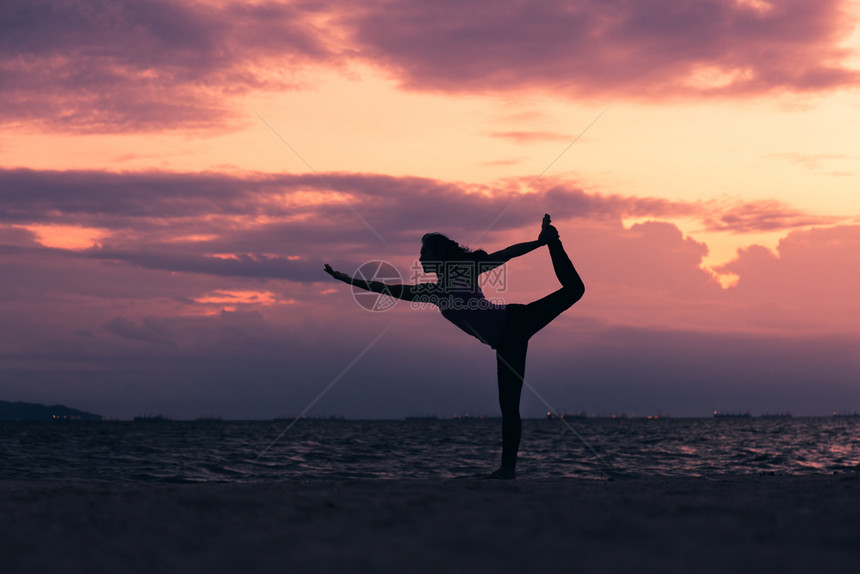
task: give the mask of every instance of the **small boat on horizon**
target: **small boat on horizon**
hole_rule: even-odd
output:
[[[154,415],[141,415],[133,417],[134,422],[167,422],[172,420],[172,419],[161,414]]]
[[[561,413],[555,413],[551,412],[547,412],[546,418],[550,420],[561,419],[583,419],[588,418],[588,414],[585,410],[579,413],[569,413],[565,412]]]
[[[724,412],[714,411],[713,418],[751,418],[751,414],[747,411],[743,411],[742,413],[728,412]]]

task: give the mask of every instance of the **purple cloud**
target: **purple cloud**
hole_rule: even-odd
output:
[[[149,318],[145,319],[140,327],[130,320],[120,317],[116,317],[102,326],[105,331],[121,338],[136,341],[140,341],[162,345],[166,345],[175,346],[176,344],[167,334],[162,324]]]
[[[320,264],[316,261],[297,261],[282,257],[245,253],[236,254],[229,258],[208,257],[194,254],[143,251],[139,252],[99,249],[85,251],[81,256],[111,261],[119,261],[149,269],[204,274],[216,276],[267,279],[283,279],[295,281],[320,281]]]
[[[346,261],[375,252],[382,256],[413,256],[419,236],[428,231],[440,231],[467,243],[490,225],[490,235],[482,238],[476,248],[492,243],[497,235],[534,226],[544,212],[551,212],[556,221],[579,220],[614,222],[625,217],[697,217],[711,230],[740,232],[787,229],[837,221],[833,218],[808,215],[774,202],[737,204],[730,206],[587,193],[580,189],[548,179],[544,188],[522,195],[522,182],[507,181],[492,189],[423,178],[341,173],[316,175],[268,174],[229,175],[213,173],[62,171],[0,170],[0,237],[4,253],[35,254],[40,250],[54,254],[125,262],[147,268],[225,276],[313,280],[319,259],[336,253]],[[51,225],[106,229],[109,233],[95,248],[68,252],[39,247],[34,234],[22,226]],[[308,189],[323,192],[323,199],[305,204],[295,198]],[[393,252],[379,240],[377,234],[396,247]],[[506,214],[491,226],[499,212]]]
[[[299,70],[305,62],[329,62],[335,57],[325,41],[325,33],[311,20],[316,9],[307,5],[264,4],[220,6],[161,1],[139,2],[120,0],[34,2],[9,0],[0,10],[0,122],[36,122],[56,131],[110,132],[131,130],[142,131],[178,128],[210,128],[235,118],[224,100],[255,88],[286,88],[300,84]]]
[[[497,223],[497,230],[512,229],[532,223],[533,211],[550,210],[559,217],[616,217],[624,215],[660,215],[686,213],[696,209],[690,205],[661,199],[590,195],[579,189],[563,184],[552,185],[548,178],[545,192],[522,194],[522,181],[503,182],[500,187],[469,186],[425,178],[343,173],[291,175],[250,174],[244,177],[213,173],[129,172],[0,170],[0,221],[12,224],[33,223],[75,224],[113,229],[125,228],[133,224],[156,234],[162,219],[183,222],[190,218],[252,216],[294,218],[298,215],[314,215],[317,219],[312,226],[338,228],[347,223],[351,230],[362,225],[359,215],[384,234],[420,229],[441,229],[473,231],[482,223],[489,224],[499,212],[512,203],[518,207]],[[291,200],[291,195],[308,189],[329,193],[328,199],[311,205]],[[299,221],[290,223],[300,229],[309,225]],[[209,228],[204,225],[195,231],[216,230],[217,224]]]
[[[817,216],[794,209],[777,201],[767,201],[740,202],[727,208],[726,210],[711,217],[704,218],[705,227],[711,231],[728,231],[734,233],[743,233],[767,231],[776,231],[816,225],[831,225],[845,220],[843,217]]]
[[[537,88],[576,98],[615,97],[639,99],[755,95],[774,91],[813,92],[853,85],[859,76],[844,63],[849,52],[839,44],[852,29],[845,0],[785,0],[774,4],[716,0],[656,0],[650,2],[591,0],[574,4],[560,0],[540,2],[457,0],[354,3],[326,6],[298,1],[290,3],[221,4],[118,0],[34,2],[10,0],[0,6],[0,123],[59,131],[102,132],[156,131],[174,129],[221,129],[239,124],[234,98],[253,90],[301,89],[308,80],[308,72],[317,68],[340,69],[355,61],[386,69],[408,88],[455,93],[506,92]]]
[[[427,2],[413,0],[375,6],[348,20],[365,55],[389,68],[410,89],[456,92],[484,92],[542,88],[573,97],[663,98],[673,96],[749,95],[778,90],[802,92],[832,89],[857,82],[857,72],[840,64],[848,52],[838,44],[852,29],[846,18],[847,5],[842,0],[761,2],[761,8],[733,0],[657,0],[652,2],[589,0],[572,4],[564,1],[536,2],[507,1],[487,3],[480,0]]]

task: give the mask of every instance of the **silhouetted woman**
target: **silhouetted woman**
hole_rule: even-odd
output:
[[[405,300],[431,303],[438,306],[443,316],[463,330],[496,350],[503,442],[501,466],[488,478],[515,479],[516,462],[521,433],[519,406],[529,339],[583,296],[585,287],[564,249],[554,226],[550,225],[550,215],[545,215],[537,241],[520,243],[488,255],[482,250],[473,252],[438,232],[424,235],[419,259],[425,272],[437,274],[437,282],[412,285],[388,285],[380,282],[357,279],[336,271],[326,264],[325,271],[337,279],[366,290],[387,294]],[[528,304],[495,304],[485,298],[478,284],[479,275],[544,245],[548,247],[555,273],[562,286],[559,290]]]

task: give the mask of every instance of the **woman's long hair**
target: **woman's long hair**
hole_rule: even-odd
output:
[[[485,261],[488,256],[487,252],[483,250],[471,251],[468,247],[463,246],[444,235],[445,234],[434,232],[425,234],[422,238],[422,244],[428,247],[440,257],[442,263],[459,261],[468,262],[478,262]]]

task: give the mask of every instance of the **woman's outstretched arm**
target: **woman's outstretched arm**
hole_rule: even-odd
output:
[[[558,233],[556,229],[550,225],[550,216],[546,214],[542,222],[542,229],[538,239],[534,241],[519,243],[488,255],[487,261],[481,263],[481,272],[487,271],[505,263],[512,258],[524,255],[538,248],[548,244],[548,241],[558,238]]]
[[[498,262],[501,264],[515,257],[522,256],[546,244],[547,243],[538,240],[516,244],[495,252],[488,255],[488,262]]]
[[[324,264],[324,271],[337,280],[341,281],[368,291],[386,294],[397,298],[412,301],[418,295],[420,290],[416,290],[414,285],[394,285],[376,281],[367,281],[363,279],[352,277],[344,273],[335,270],[328,264]]]
[[[493,253],[489,254],[486,260],[479,263],[479,272],[484,273],[502,265],[512,258],[524,255],[540,247],[545,246],[547,242],[540,240],[519,243]]]

